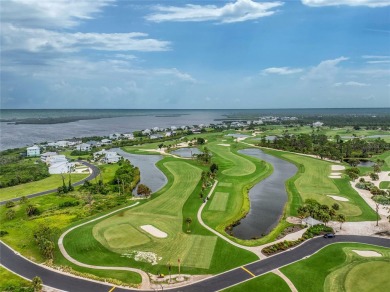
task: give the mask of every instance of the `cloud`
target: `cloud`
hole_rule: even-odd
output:
[[[262,70],[263,75],[264,74],[274,74],[285,75],[294,74],[298,73],[303,72],[303,69],[299,68],[279,67],[272,67]]]
[[[41,0],[37,1],[25,0],[8,0],[1,3],[1,22],[10,22],[15,25],[38,28],[70,28],[75,26],[85,20],[92,19],[94,15],[98,13],[106,6],[113,2],[113,0],[96,0],[92,1],[88,0]]]
[[[390,6],[390,1],[388,0],[301,0],[304,5],[315,7],[330,6],[337,6],[341,5],[352,6],[365,6],[373,8]]]
[[[258,19],[264,17],[272,15],[276,12],[274,8],[282,6],[283,2],[257,2],[250,0],[238,0],[233,3],[228,3],[224,6],[218,7],[215,5],[196,5],[188,4],[182,7],[174,6],[164,6],[160,5],[154,7],[155,13],[146,16],[147,20],[155,22],[165,22],[169,21],[178,22],[190,22],[213,21],[220,23],[232,23]]]
[[[376,55],[363,55],[362,58],[367,59],[390,59],[390,56]]]
[[[390,60],[376,60],[374,61],[368,61],[365,63],[372,64],[386,64],[390,63]]]
[[[3,51],[12,50],[19,50],[31,52],[76,52],[85,49],[108,51],[141,51],[145,52],[156,51],[164,51],[169,50],[170,42],[148,38],[147,34],[138,32],[124,33],[113,33],[109,34],[103,33],[75,33],[59,32],[43,29],[17,27],[10,24],[4,24],[1,29],[1,42]]]
[[[349,82],[340,82],[333,84],[333,86],[338,87],[343,86],[360,87],[367,87],[372,85],[364,83],[352,81],[347,81]]]
[[[304,80],[308,80],[333,79],[335,75],[338,71],[339,69],[337,65],[342,62],[347,60],[350,58],[343,57],[339,57],[339,58],[328,60],[323,61],[309,71],[306,75],[301,78]]]

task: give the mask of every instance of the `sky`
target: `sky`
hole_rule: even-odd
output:
[[[390,0],[297,0],[263,1],[248,0],[214,1],[194,0],[190,1],[112,0],[2,0],[0,4],[1,43],[0,48],[1,108],[34,108],[53,109],[57,108],[190,109],[335,108],[352,107],[390,107]]]

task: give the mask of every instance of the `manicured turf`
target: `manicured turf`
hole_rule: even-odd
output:
[[[251,161],[236,153],[231,151],[230,147],[221,146],[217,143],[213,143],[208,145],[209,149],[213,152],[213,154],[219,157],[220,164],[219,165],[219,169],[224,175],[229,176],[244,176],[252,174],[256,169],[255,164]]]
[[[225,211],[228,201],[229,197],[229,193],[217,192],[213,195],[213,196],[210,204],[208,208],[208,210],[215,211]]]
[[[375,288],[374,284],[368,284],[372,280],[367,273],[365,276],[362,271],[367,270],[367,266],[361,269],[358,268],[360,264],[376,263],[381,266],[383,263],[388,266],[390,265],[390,249],[370,245],[349,243],[344,243],[340,244],[335,244],[328,246],[306,259],[280,269],[292,282],[299,291],[359,291],[357,290],[349,290],[346,288],[358,287],[350,282],[359,280],[367,282],[367,287]],[[360,256],[351,250],[367,250],[379,252],[384,257],[364,257]],[[382,283],[387,280],[389,268],[375,270],[377,280]],[[373,291],[369,289],[361,291]],[[355,267],[359,269],[354,271]],[[384,289],[383,291],[388,291],[388,289]],[[348,281],[348,276],[351,279]]]
[[[232,183],[223,182],[219,182],[218,185],[220,187],[231,187],[232,185]]]
[[[382,189],[390,189],[390,181],[382,181],[381,183],[380,181],[379,187]]]
[[[303,202],[307,199],[314,199],[322,204],[326,204],[330,206],[335,203],[339,204],[340,208],[339,212],[345,215],[348,221],[354,221],[375,220],[375,213],[351,186],[347,178],[336,179],[332,179],[327,176],[331,173],[331,163],[308,157],[279,151],[267,150],[265,152],[272,154],[296,163],[299,167],[299,171],[295,178],[295,182],[293,179],[293,184],[289,184],[289,191],[292,192],[296,191],[301,198],[301,202]],[[349,200],[348,202],[338,201],[326,195],[333,195],[345,197]],[[290,214],[296,215],[293,209]],[[299,203],[292,206],[296,208]]]
[[[260,276],[245,282],[224,290],[223,291],[227,292],[260,291],[284,292],[291,291],[285,281],[277,275],[271,273],[267,273],[267,274]]]
[[[48,190],[55,189],[63,184],[62,178],[60,174],[54,174],[49,177],[42,180],[10,187],[6,188],[0,188],[0,201],[4,201],[10,199],[15,198]],[[90,174],[71,174],[71,179],[72,183],[79,181],[87,177]],[[69,177],[65,174],[65,183],[68,184]]]
[[[0,266],[0,291],[31,291],[29,290],[23,290],[24,287],[28,288],[31,287],[31,283],[6,269],[4,267]]]
[[[196,161],[185,161],[173,158],[166,158],[157,164],[166,174],[168,178],[168,183],[163,189],[153,195],[153,200],[147,202],[141,206],[121,212],[97,223],[92,223],[74,230],[65,237],[64,244],[69,254],[81,262],[98,265],[114,266],[128,266],[137,267],[149,272],[156,273],[161,272],[167,274],[167,263],[171,262],[173,266],[177,265],[177,259],[181,258],[182,273],[217,273],[257,259],[255,255],[247,251],[239,249],[223,241],[202,227],[196,220],[196,213],[203,201],[199,199],[200,186],[199,179],[202,170],[192,165],[198,165]],[[135,246],[123,248],[114,244],[109,244],[108,240],[117,236],[127,244],[133,244],[121,238],[122,229],[105,232],[109,228],[119,226],[116,224],[127,224],[126,228],[131,224],[130,233],[132,238],[142,235],[148,237],[149,242]],[[162,258],[157,265],[152,265],[129,258],[121,256],[132,251],[145,251],[152,252]],[[168,238],[157,238],[139,228],[141,225],[152,224],[157,228],[168,234]],[[190,233],[186,233],[187,227],[184,218],[191,217],[193,221],[190,226]],[[93,234],[99,239],[97,241]]]
[[[369,291],[373,292],[390,291],[390,282],[388,277],[390,274],[390,261],[378,261],[372,262],[362,263],[353,267],[349,272],[346,277],[345,284],[345,291],[352,291],[356,292],[361,291]]]

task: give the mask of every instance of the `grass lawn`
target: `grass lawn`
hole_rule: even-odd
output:
[[[33,292],[33,288],[30,288],[31,282],[26,280],[11,272],[5,268],[1,266],[0,267],[0,291],[29,291]],[[23,288],[27,290],[21,290],[23,289]]]
[[[280,151],[268,150],[263,151],[291,161],[299,167],[298,173],[288,185],[289,191],[298,193],[303,203],[307,199],[314,199],[322,204],[326,204],[330,206],[335,203],[339,204],[340,208],[339,212],[345,215],[348,221],[356,221],[375,220],[375,213],[365,202],[359,195],[350,185],[348,178],[334,179],[329,178],[332,163],[312,158]],[[338,201],[326,195],[333,195],[345,197],[349,200],[348,202]],[[293,204],[292,215],[296,215],[296,207],[300,204]]]
[[[381,167],[382,171],[390,171],[390,150],[379,155],[376,155],[371,158],[371,160],[375,162],[378,159],[384,160],[385,162],[383,166]]]
[[[306,259],[280,269],[294,284],[298,291],[390,291],[390,283],[388,279],[390,268],[390,249],[369,245],[353,243],[344,243],[340,244],[335,244],[328,246]],[[352,251],[353,250],[376,251],[382,255],[382,257],[363,257]],[[360,287],[360,283],[364,283]],[[378,282],[373,281],[374,279]]]
[[[290,292],[290,289],[284,280],[277,275],[272,273],[267,273],[267,274],[257,277],[245,282],[229,288],[222,291],[227,292],[232,292],[253,291],[261,291],[284,292]]]
[[[32,182],[11,187],[4,188],[0,188],[0,201],[3,201],[15,198],[48,190],[55,189],[63,184],[61,174],[54,174],[49,177],[38,181]],[[87,177],[90,174],[71,174],[71,179],[73,183],[81,180]],[[65,177],[65,183],[68,184],[68,174]]]
[[[381,183],[380,181],[379,187],[382,189],[390,189],[390,181],[382,181]]]
[[[120,167],[119,164],[115,163],[116,164],[107,164],[99,165],[99,168],[101,172],[101,174],[98,178],[99,180],[101,175],[102,178],[104,183],[108,183],[110,182],[114,179],[115,175],[115,173],[119,168]]]
[[[157,164],[169,178],[166,186],[153,196],[153,200],[147,202],[142,205],[119,213],[112,216],[76,229],[65,237],[64,244],[69,254],[81,262],[99,265],[131,266],[140,268],[148,272],[168,274],[166,263],[170,262],[173,266],[177,265],[177,258],[181,259],[182,273],[212,273],[219,272],[250,261],[257,259],[255,255],[249,252],[238,249],[223,241],[202,227],[196,220],[196,213],[203,200],[199,200],[200,185],[199,181],[202,169],[196,166],[196,161],[185,161],[173,158],[166,158]],[[169,235],[165,238],[157,238],[141,229],[140,226],[150,224]],[[141,252],[149,252],[149,256],[156,256],[157,261],[156,265],[141,261],[136,261],[134,257]],[[187,233],[187,227],[184,221],[187,216],[191,217],[193,221],[190,226],[191,233]]]
[[[215,211],[225,211],[228,201],[229,197],[229,193],[220,192],[216,192],[213,196],[210,204],[208,210]]]

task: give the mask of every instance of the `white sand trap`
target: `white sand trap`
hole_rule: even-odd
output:
[[[348,199],[340,196],[330,195],[326,195],[328,196],[334,199],[334,200],[341,201],[350,201]]]
[[[381,257],[383,256],[379,253],[375,251],[371,251],[355,250],[351,250],[361,256],[366,257]]]
[[[338,172],[332,172],[331,175],[342,175],[342,173]]]
[[[334,171],[345,170],[345,166],[341,165],[332,165],[331,167],[332,171]]]
[[[229,144],[217,144],[220,146],[224,146],[229,147],[231,145]]]
[[[334,178],[337,179],[342,178],[341,175],[331,175],[327,176],[330,178]]]
[[[152,235],[158,238],[166,238],[168,236],[167,233],[164,232],[151,225],[142,225],[144,226],[140,226],[140,228]]]

